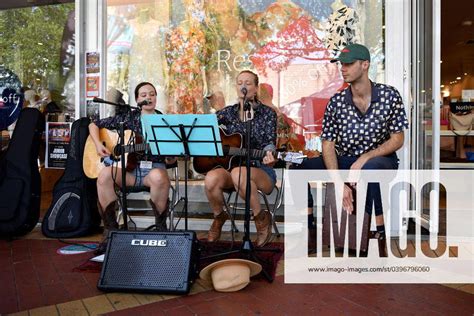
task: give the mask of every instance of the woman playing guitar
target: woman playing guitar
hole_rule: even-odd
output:
[[[263,247],[271,238],[271,216],[267,210],[262,211],[257,191],[259,189],[267,194],[271,193],[276,181],[276,174],[272,167],[276,161],[271,152],[275,149],[276,137],[276,122],[277,116],[274,110],[264,105],[257,99],[258,81],[258,76],[251,71],[245,70],[239,73],[236,82],[236,87],[239,100],[237,104],[228,106],[217,112],[218,123],[224,126],[227,134],[239,133],[244,135],[246,130],[245,120],[247,113],[244,112],[244,97],[249,101],[252,120],[252,125],[250,145],[252,149],[268,150],[263,160],[252,160],[251,177],[251,188],[250,207],[253,211],[257,233],[256,247]],[[214,220],[208,233],[208,241],[212,242],[219,239],[223,225],[228,218],[227,213],[223,211],[224,201],[223,190],[235,188],[241,197],[245,200],[246,180],[246,173],[245,166],[233,168],[229,171],[223,168],[213,169],[206,174],[205,181],[205,190],[214,216]]]
[[[168,211],[168,197],[170,185],[165,163],[172,163],[175,161],[165,159],[157,156],[143,154],[136,158],[139,160],[136,168],[132,171],[126,173],[126,186],[146,186],[150,188],[150,201],[155,215],[157,230],[162,231],[167,230],[166,223],[166,219]],[[102,157],[109,157],[111,154],[110,150],[105,147],[99,136],[99,128],[105,128],[111,130],[119,130],[119,122],[125,122],[124,128],[129,129],[141,135],[142,131],[141,116],[149,114],[161,113],[155,111],[156,103],[156,89],[151,83],[145,82],[141,82],[135,89],[135,99],[137,104],[144,103],[140,110],[134,110],[130,113],[126,113],[95,121],[89,125],[89,129],[90,135],[94,143],[98,154]],[[117,196],[115,190],[115,185],[122,186],[120,173],[115,166],[110,166],[102,169],[97,177],[98,205],[104,224],[104,237],[106,238],[109,230],[117,229],[118,225],[115,212]],[[102,249],[107,243],[102,243]]]

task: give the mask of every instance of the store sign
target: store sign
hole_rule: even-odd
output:
[[[24,97],[23,93],[21,91],[21,87],[22,85],[17,75],[11,71],[5,68],[0,67],[0,96],[1,94],[0,103],[0,130],[6,130],[8,126],[16,121],[20,113],[20,111],[23,105]]]

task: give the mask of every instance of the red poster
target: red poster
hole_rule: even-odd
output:
[[[98,97],[99,95],[99,87],[100,77],[98,76],[90,76],[86,77],[86,97]]]

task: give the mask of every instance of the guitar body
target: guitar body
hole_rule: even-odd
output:
[[[234,134],[228,135],[220,129],[220,133],[223,149],[224,157],[195,157],[193,160],[193,166],[195,171],[199,173],[204,174],[216,168],[221,167],[227,170],[229,170],[239,165],[240,161],[239,157],[245,157],[247,154],[247,149],[242,148],[242,136],[236,133]],[[276,159],[280,159],[286,162],[296,164],[300,164],[307,157],[301,153],[293,152],[278,152],[272,151],[273,155]],[[251,149],[251,155],[252,159],[261,159],[267,154],[267,150]]]
[[[107,164],[103,157],[99,156],[96,150],[95,144],[89,134],[84,148],[83,165],[83,169],[86,176],[93,179],[97,178],[101,170],[107,166]],[[119,137],[119,133],[103,128],[99,129],[99,137],[104,146],[112,153],[114,153],[115,147],[118,143]],[[125,138],[124,143],[126,144],[129,142],[132,132],[128,129],[125,133]],[[131,157],[129,159],[128,154],[125,154],[126,166]],[[127,170],[134,168],[131,166],[127,166]],[[120,161],[118,164],[120,168]]]
[[[239,158],[234,156],[226,156],[220,157],[194,157],[193,162],[193,167],[195,171],[199,173],[204,174],[216,168],[222,167],[227,170],[230,170],[234,167],[238,165]],[[220,128],[220,134],[223,147],[229,147],[242,148],[242,137],[239,133],[228,135]]]

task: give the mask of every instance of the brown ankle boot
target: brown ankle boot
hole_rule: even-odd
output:
[[[103,210],[99,202],[97,202],[99,212],[104,224],[103,239],[96,250],[95,249],[95,254],[98,255],[105,253],[107,246],[107,239],[110,231],[118,230],[118,223],[116,217],[116,201],[112,202]]]
[[[208,232],[208,236],[207,239],[209,242],[214,242],[218,240],[220,238],[222,227],[227,219],[229,218],[228,214],[224,211],[217,215],[214,215],[214,219]]]
[[[168,231],[167,225],[166,221],[168,216],[169,203],[169,199],[166,205],[165,210],[160,213],[157,209],[155,205],[152,201],[151,198],[149,201],[152,207],[155,217],[155,226],[157,231]]]
[[[104,224],[104,237],[107,237],[109,231],[118,230],[118,224],[116,216],[116,201],[113,201],[103,210],[99,202],[98,201],[98,206],[100,213],[102,219]]]
[[[272,237],[272,232],[271,217],[270,213],[264,210],[261,210],[257,216],[254,216],[257,233],[256,246],[258,247],[262,247],[270,241]]]

